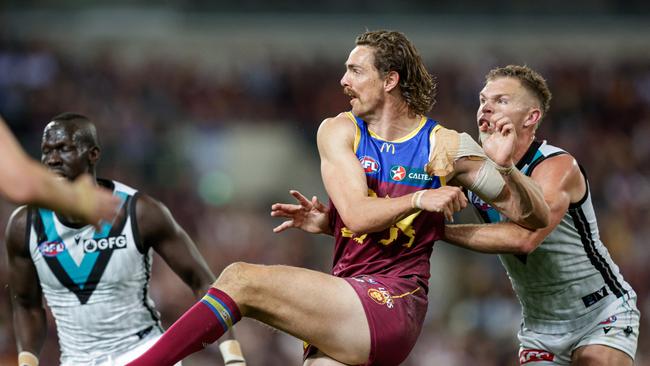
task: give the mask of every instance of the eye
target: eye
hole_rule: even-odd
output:
[[[62,152],[72,152],[74,149],[70,146],[63,146],[61,149]]]
[[[499,98],[498,101],[499,104],[507,104],[508,102],[509,101],[505,98]]]

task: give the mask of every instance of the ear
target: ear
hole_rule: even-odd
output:
[[[100,158],[101,152],[100,148],[98,146],[94,146],[89,149],[88,154],[88,158],[91,165],[96,165]]]
[[[529,112],[523,124],[524,127],[535,127],[541,118],[542,115],[540,110],[538,108],[534,108],[529,111]]]
[[[386,75],[386,76],[384,80],[384,91],[389,92],[396,88],[399,84],[400,79],[399,74],[395,71],[389,71]]]

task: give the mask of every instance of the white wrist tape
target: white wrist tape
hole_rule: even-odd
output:
[[[492,203],[499,195],[502,191],[505,185],[505,182],[495,163],[490,160],[486,160],[478,171],[473,183],[468,189],[472,191],[488,203]],[[512,167],[508,173],[508,175],[512,171]]]
[[[422,210],[421,201],[422,195],[423,195],[425,191],[423,190],[421,190],[414,193],[411,198],[411,204],[412,208],[416,208]]]
[[[224,365],[229,366],[234,365],[241,366],[245,365],[245,361],[239,342],[236,340],[227,340],[219,344],[219,348],[221,352],[222,356],[224,360]]]
[[[18,365],[21,366],[38,366],[39,362],[38,357],[32,353],[27,351],[23,351],[19,353],[18,358]]]

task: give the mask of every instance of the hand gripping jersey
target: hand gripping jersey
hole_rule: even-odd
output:
[[[434,241],[440,238],[443,230],[444,217],[440,214],[423,211],[416,212],[385,230],[374,233],[355,233],[346,228],[335,207],[330,203],[330,222],[333,226],[335,238],[335,253],[332,274],[341,277],[376,274],[389,275],[399,277],[415,276],[426,290],[430,269],[429,258],[431,254]],[[423,169],[428,161],[430,148],[430,136],[439,126],[436,121],[424,117],[417,128],[407,136],[395,141],[385,141],[369,130],[364,121],[348,112],[348,116],[355,125],[356,129],[354,149],[366,176],[370,196],[391,199],[420,190],[440,187],[441,183],[438,177],[430,177]]]
[[[498,256],[506,269],[514,290],[523,308],[524,326],[540,333],[555,334],[567,332],[589,325],[604,307],[621,297],[633,295],[631,287],[623,278],[600,239],[595,215],[587,181],[587,191],[580,201],[572,204],[559,224],[531,254],[525,256],[505,254]],[[535,141],[516,167],[526,175],[530,176],[537,165],[547,159],[567,152],[543,142]],[[503,222],[507,219],[470,191],[469,198],[486,223]]]
[[[30,253],[38,274],[43,293],[55,318],[60,346],[62,363],[91,364],[94,359],[125,352],[137,346],[141,340],[151,333],[159,334],[161,330],[159,316],[148,293],[148,286],[151,270],[152,253],[150,247],[145,250],[139,239],[135,211],[137,191],[123,184],[113,181],[103,181],[115,194],[123,199],[122,211],[113,224],[104,224],[100,231],[89,225],[75,228],[62,224],[55,213],[47,209],[29,208],[27,231]]]

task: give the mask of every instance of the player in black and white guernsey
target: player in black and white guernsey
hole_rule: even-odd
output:
[[[12,293],[15,331],[19,350],[21,354],[20,365],[38,365],[37,358],[46,337],[46,317],[42,302],[43,294],[55,318],[61,353],[61,365],[124,365],[144,352],[163,333],[159,316],[149,295],[149,282],[152,265],[152,249],[156,251],[190,288],[197,298],[201,297],[214,280],[214,276],[194,244],[162,203],[126,185],[115,181],[96,179],[98,184],[111,190],[122,202],[122,207],[112,223],[104,225],[97,230],[93,226],[81,224],[76,220],[43,208],[24,206],[15,211],[8,224],[6,242],[10,267],[10,284]],[[86,172],[95,177],[95,167],[101,155],[95,127],[89,119],[79,114],[65,113],[54,118],[45,128],[42,143],[42,163],[52,171],[64,178],[71,180]]]
[[[518,336],[520,341],[519,361],[524,365],[633,365],[639,330],[639,312],[636,306],[636,294],[622,276],[600,239],[588,182],[584,171],[571,155],[561,149],[535,139],[535,132],[542,117],[547,111],[551,95],[544,79],[531,68],[512,65],[492,70],[487,76],[485,86],[481,92],[477,118],[481,135],[496,114],[504,121],[512,121],[516,129],[518,142],[514,154],[518,169],[538,183],[551,210],[550,225],[542,229],[531,231],[506,220],[472,192],[468,194],[470,201],[487,224],[467,225],[446,225],[445,236],[447,241],[476,251],[499,254],[523,309],[523,322]]]

